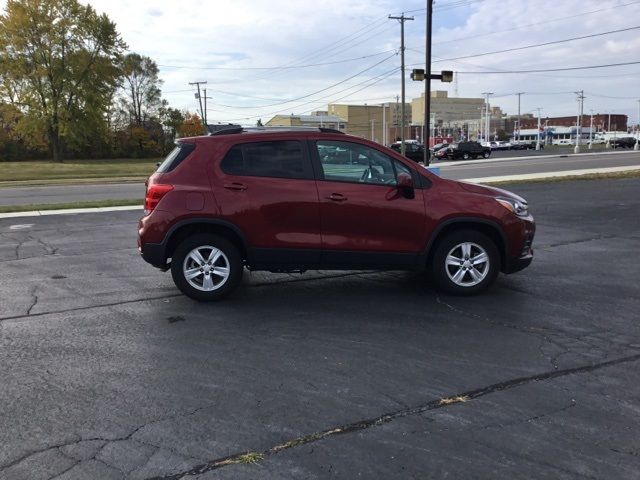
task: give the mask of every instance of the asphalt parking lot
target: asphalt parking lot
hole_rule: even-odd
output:
[[[640,178],[513,185],[510,189],[528,199],[537,222],[536,257],[530,269],[500,278],[492,290],[476,298],[439,296],[422,276],[404,273],[308,272],[303,275],[245,274],[244,285],[222,304],[198,304],[178,294],[169,277],[141,261],[135,247],[136,211],[0,220],[0,479],[143,479],[160,478],[241,479],[465,478],[484,479],[574,478],[637,479],[640,471],[640,282]]]

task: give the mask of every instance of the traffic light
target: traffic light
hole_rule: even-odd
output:
[[[453,75],[454,75],[453,71],[441,71],[441,81],[449,83],[453,81]]]

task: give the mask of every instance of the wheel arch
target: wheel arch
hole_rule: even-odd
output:
[[[505,267],[507,259],[507,253],[508,243],[506,235],[498,223],[487,219],[472,217],[457,217],[445,221],[438,225],[431,236],[430,240],[425,251],[425,267],[430,268],[434,253],[439,242],[449,234],[454,231],[459,230],[475,230],[486,235],[495,243],[500,255],[501,268]]]
[[[193,218],[176,223],[167,233],[163,242],[164,246],[164,254],[166,259],[171,258],[177,246],[185,239],[194,234],[209,233],[218,235],[230,241],[237,247],[241,254],[243,260],[247,260],[247,254],[248,250],[245,238],[239,228],[228,222],[221,220],[202,218]]]

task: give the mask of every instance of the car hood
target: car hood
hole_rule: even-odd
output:
[[[526,203],[525,199],[509,191],[500,188],[483,185],[461,181],[458,181],[459,185],[464,189],[472,193],[490,196],[495,197],[503,197],[510,198]]]

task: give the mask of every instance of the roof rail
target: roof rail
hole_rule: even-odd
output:
[[[325,133],[344,134],[344,132],[336,129],[321,127],[299,126],[287,126],[249,127],[231,126],[228,128],[223,128],[213,132],[209,133],[209,136],[227,135],[232,134],[237,134],[245,132],[249,133],[287,131],[295,132],[296,131],[319,131]]]
[[[209,133],[209,136],[225,135],[230,134],[236,134],[241,133],[245,130],[244,129],[243,127],[239,127],[233,126],[234,127],[225,128]]]

